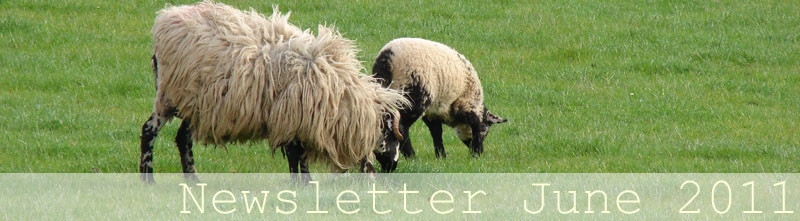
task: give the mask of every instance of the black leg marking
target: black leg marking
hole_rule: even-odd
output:
[[[293,143],[289,144],[289,145],[285,146],[286,150],[286,154],[289,165],[289,171],[294,177],[299,171],[299,167],[298,169],[300,158],[301,154],[302,156],[303,150],[298,148],[300,147],[298,146]]]
[[[153,113],[150,118],[146,121],[142,127],[140,150],[141,150],[140,163],[139,167],[141,175],[142,180],[150,183],[154,182],[153,174],[153,146],[154,142],[163,123],[163,118],[159,117],[156,113]]]
[[[462,140],[462,143],[468,147],[469,148],[471,144],[470,145],[471,141],[472,140]]]
[[[410,132],[409,130],[411,125],[406,125],[405,123],[401,123],[400,128],[402,134],[404,139],[400,142],[400,150],[404,157],[407,158],[411,158],[415,157],[415,151],[413,148],[410,136]],[[410,123],[413,124],[413,122]]]
[[[421,118],[429,129],[433,140],[435,151],[436,158],[446,158],[446,155],[442,139],[442,122],[439,120],[431,120],[426,117]]]
[[[302,156],[300,162],[300,166],[301,178],[302,178],[301,182],[303,183],[307,183],[311,181],[312,181],[309,170],[307,158],[306,156]],[[300,147],[303,148],[305,147]]]
[[[419,119],[423,112],[423,107],[418,109],[413,109],[409,111],[404,110],[400,112],[401,114],[401,118],[400,129],[404,139],[400,143],[400,148],[401,152],[405,158],[412,158],[416,155],[412,145],[410,133],[410,127],[414,124],[417,119]]]
[[[192,133],[190,127],[191,121],[188,119],[184,119],[179,127],[175,141],[178,148],[181,159],[181,165],[183,170],[184,176],[187,180],[198,181],[194,164],[193,154],[192,147]]]
[[[152,59],[152,65],[154,76],[155,87],[157,91],[158,85],[158,63],[156,55],[154,54],[151,59]]]
[[[297,142],[292,142],[285,146],[286,150],[287,159],[289,164],[290,175],[293,181],[298,182],[306,183],[312,179],[310,177],[306,160],[303,154],[304,150],[302,146]],[[302,177],[303,181],[299,179],[298,175],[301,171],[303,173]]]
[[[483,151],[483,138],[481,135],[482,128],[482,124],[478,123],[473,123],[469,126],[471,126],[473,139],[472,140],[470,146],[472,154],[473,157],[477,157],[481,155]],[[475,121],[479,122],[477,116],[474,116]]]
[[[412,83],[404,90],[407,92],[405,96],[411,103],[411,107],[400,111],[401,119],[401,128],[404,139],[400,142],[401,144],[400,149],[405,158],[412,158],[415,154],[411,141],[409,132],[409,128],[421,117],[431,102],[430,94],[425,89],[421,87],[417,76],[419,72],[414,72],[411,74],[412,78]]]
[[[478,157],[483,151],[483,138],[481,135],[482,128],[483,126],[478,115],[476,113],[466,112],[451,112],[451,116],[454,116],[456,122],[463,123],[469,125],[471,131],[472,139],[468,141],[462,140],[462,142],[470,148],[473,157]]]
[[[361,167],[361,171],[362,173],[366,173],[370,178],[375,179],[376,177],[376,171],[372,163],[365,158],[363,159],[362,159],[360,163]]]

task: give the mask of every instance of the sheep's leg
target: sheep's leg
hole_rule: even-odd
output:
[[[189,127],[191,123],[190,119],[183,119],[176,136],[175,141],[178,148],[181,159],[181,164],[184,176],[187,180],[198,181],[194,164],[193,154],[192,147],[192,133]]]
[[[154,112],[148,120],[144,124],[142,127],[141,141],[140,150],[141,148],[140,167],[139,165],[142,180],[150,183],[154,182],[153,173],[153,148],[155,139],[158,135],[158,133],[165,122],[167,121],[168,117]]]
[[[406,112],[401,112],[401,116],[400,129],[404,139],[400,143],[400,149],[405,158],[412,158],[415,156],[415,152],[413,148],[410,136],[410,128],[414,123],[422,115],[422,111],[418,109],[414,109],[414,110]]]
[[[368,161],[367,158],[363,158],[360,163],[361,167],[361,172],[366,174],[372,178],[376,178],[376,174],[377,172],[372,163],[373,162]]]
[[[289,169],[291,178],[295,181],[300,181],[297,173],[303,172],[302,179],[307,182],[311,180],[310,176],[308,172],[308,169],[305,157],[303,157],[304,150],[302,146],[296,142],[293,142],[285,146],[286,150],[287,159],[289,164]],[[300,168],[304,168],[301,172]]]
[[[446,155],[442,139],[442,122],[439,120],[431,120],[426,117],[421,118],[429,129],[433,140],[435,151],[436,158],[446,158]]]
[[[405,97],[411,102],[411,106],[409,108],[400,110],[401,120],[401,132],[404,138],[400,143],[400,149],[406,159],[414,157],[415,152],[412,146],[409,134],[409,129],[413,124],[416,121],[421,117],[429,105],[431,100],[430,93],[420,85],[419,80],[413,77],[412,81],[414,82],[405,89],[406,93]]]
[[[477,115],[470,113],[468,122],[470,122],[472,133],[472,139],[470,145],[471,151],[473,157],[477,157],[481,155],[483,151],[483,139],[481,136],[482,125]]]
[[[289,166],[289,173],[290,171],[292,177],[295,178],[297,173],[299,172],[298,166],[300,159],[300,155],[302,154],[302,150],[299,150],[300,153],[297,153],[298,151],[296,146],[293,143],[286,146],[286,154]]]
[[[301,156],[300,163],[300,170],[302,181],[302,183],[307,183],[313,180],[311,178],[310,176],[310,173],[308,165],[307,157],[305,156]],[[303,148],[302,146],[301,149]]]
[[[404,124],[400,125],[400,129],[404,139],[400,142],[400,149],[402,153],[405,158],[411,158],[415,157],[415,151],[413,148],[410,136],[409,135],[409,131],[410,125],[408,126]]]

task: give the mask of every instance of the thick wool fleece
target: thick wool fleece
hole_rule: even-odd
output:
[[[356,58],[357,50],[352,43],[330,27],[319,26],[317,36],[288,23],[289,14],[283,15],[274,7],[272,16],[266,18],[253,10],[244,12],[223,4],[206,1],[189,6],[169,7],[158,12],[152,31],[158,68],[157,78],[157,96],[154,106],[156,112],[176,111],[178,117],[191,119],[190,127],[195,141],[212,144],[261,139],[268,139],[273,149],[294,141],[300,141],[306,148],[306,156],[311,160],[322,159],[341,169],[349,169],[365,157],[370,160],[381,139],[382,118],[385,113],[392,113],[407,102],[398,91],[382,88],[374,79],[362,73],[363,68]]]
[[[392,54],[391,61],[391,83],[388,88],[402,90],[411,85],[418,85],[430,94],[430,106],[425,110],[425,115],[440,118],[448,124],[453,124],[451,112],[461,112],[482,113],[484,109],[482,87],[477,73],[470,62],[461,54],[448,46],[440,43],[424,39],[414,38],[400,38],[391,41],[385,45],[381,51],[391,50]],[[479,120],[483,120],[483,114],[478,114]]]

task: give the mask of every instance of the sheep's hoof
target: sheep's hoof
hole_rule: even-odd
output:
[[[186,181],[190,183],[198,183],[200,182],[198,176],[197,177],[196,173],[185,173],[183,174]]]
[[[473,158],[477,158],[480,157],[481,153],[479,152],[472,152],[471,154]]]
[[[154,184],[154,178],[153,173],[141,173],[140,176],[141,180],[146,183],[149,184]]]
[[[291,174],[291,180],[293,184],[298,185],[306,185],[310,182],[312,181],[312,180],[309,173],[302,173],[302,174],[298,176],[296,173],[292,173],[294,174]]]
[[[447,155],[446,154],[442,149],[440,152],[438,148],[436,148],[437,151],[435,153],[435,157],[438,159],[446,159]]]

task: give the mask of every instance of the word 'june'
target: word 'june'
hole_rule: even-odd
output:
[[[619,193],[616,197],[616,206],[618,211],[627,214],[633,214],[640,211],[640,200],[638,194],[635,192],[630,190],[626,190]],[[603,203],[603,207],[600,213],[612,213],[608,208],[608,196],[605,191],[597,190],[589,191],[585,191],[585,196],[587,208],[583,213],[591,214],[596,212],[592,208],[592,199],[598,200]],[[567,199],[571,195],[572,206],[568,209],[563,209],[561,201],[561,191],[552,191],[556,200],[556,209],[561,214],[571,214],[580,213],[577,208],[579,200],[577,191],[568,191],[565,195]],[[539,188],[540,203],[537,209],[536,205],[529,207],[528,200],[523,200],[523,207],[525,212],[532,214],[539,214],[545,209],[545,187],[550,186],[550,183],[534,183],[533,186]]]
[[[222,214],[229,214],[237,211],[237,201],[243,203],[245,212],[250,213],[254,212],[265,213],[269,191],[261,191],[257,194],[250,195],[251,191],[241,191],[240,201],[233,192],[228,190],[218,190],[211,198],[211,204],[215,212]],[[187,202],[192,201],[198,213],[205,213],[206,207],[206,183],[200,183],[196,184],[200,192],[194,192],[189,185],[181,183],[183,191],[183,208],[180,212],[185,215],[193,212],[187,208],[192,206]],[[440,190],[435,192],[428,198],[431,210],[439,214],[448,214],[454,212],[454,195],[448,191]],[[335,202],[339,212],[346,214],[356,214],[362,209],[356,205],[361,203],[360,196],[353,190],[343,190],[337,196]],[[282,205],[275,205],[275,212],[279,214],[294,214],[298,208],[296,191],[284,190],[277,193],[276,198]],[[403,195],[403,211],[408,214],[418,214],[424,211],[408,204],[407,197],[411,194],[419,194],[419,191],[409,190],[404,183],[402,189],[396,193]],[[388,194],[390,191],[379,191],[373,182],[372,190],[366,192],[372,196],[372,211],[377,214],[386,214],[391,213],[392,209],[380,209],[378,205],[378,194]],[[470,191],[463,191],[467,199],[467,210],[461,211],[463,213],[481,213],[481,211],[473,210],[472,206],[473,198],[479,194],[486,195],[485,191],[479,190],[474,193]],[[319,181],[312,181],[308,183],[315,185],[315,210],[305,212],[311,214],[326,214],[330,211],[320,210]],[[357,208],[349,208],[355,204]]]

